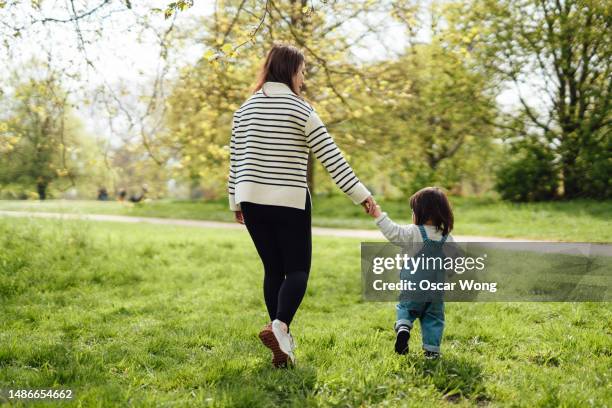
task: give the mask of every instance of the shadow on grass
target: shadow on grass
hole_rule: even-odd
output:
[[[440,360],[427,360],[422,357],[414,360],[414,367],[417,372],[421,374],[423,379],[427,382],[431,382],[444,396],[449,402],[458,402],[461,398],[465,398],[480,404],[486,403],[489,399],[483,384],[483,375],[481,366],[465,358],[444,355]]]

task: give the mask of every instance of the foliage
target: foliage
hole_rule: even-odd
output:
[[[554,153],[545,145],[531,142],[514,145],[509,153],[510,158],[498,171],[495,188],[500,194],[502,198],[512,201],[538,201],[551,200],[557,196],[558,187],[557,168],[553,165]]]
[[[196,22],[198,27],[190,30],[191,35],[200,35],[207,50],[196,64],[184,68],[169,100],[170,112],[168,116],[169,139],[180,149],[180,166],[184,175],[195,184],[205,183],[220,192],[225,190],[227,156],[232,114],[249,95],[266,52],[274,42],[287,42],[298,45],[306,55],[307,82],[304,92],[305,98],[313,103],[330,130],[334,130],[334,124],[362,114],[356,104],[350,105],[350,98],[360,93],[360,72],[349,60],[351,43],[347,35],[340,32],[341,26],[349,21],[354,21],[374,10],[376,5],[371,2],[364,4],[358,1],[327,4],[323,12],[315,12],[300,1],[281,1],[253,2],[228,1],[215,9],[214,18]],[[338,133],[335,138],[343,148],[351,149],[355,145]],[[313,188],[313,175],[309,181]]]
[[[141,4],[126,0],[117,4],[106,1],[53,7],[42,2],[0,2],[3,12],[10,17],[0,29],[8,57],[20,55],[18,39],[51,32],[53,27],[71,26],[62,32],[74,37],[84,60],[57,71],[57,98],[61,99],[63,81],[83,81],[79,71],[99,69],[86,50],[103,38],[104,26],[115,15],[129,15],[127,31],[135,30],[138,43],[153,39],[159,52],[155,76],[147,88],[123,84],[118,91],[105,81],[95,92],[93,110],[104,110],[112,140],[123,144],[105,147],[95,160],[107,170],[91,165],[89,158],[81,157],[71,165],[70,143],[50,143],[54,146],[67,146],[60,164],[43,144],[29,143],[39,148],[39,174],[21,169],[29,177],[4,180],[5,195],[20,195],[18,185],[39,185],[42,192],[50,182],[59,191],[77,182],[76,166],[87,171],[90,184],[139,189],[142,184],[150,184],[158,197],[167,193],[166,181],[188,184],[192,197],[224,195],[227,174],[228,144],[232,114],[249,95],[260,65],[272,42],[288,42],[304,50],[307,64],[305,96],[315,107],[358,175],[378,195],[396,198],[429,184],[440,185],[458,194],[483,194],[492,188],[494,174],[502,175],[497,186],[514,184],[506,179],[512,174],[534,181],[552,169],[560,198],[590,197],[602,199],[611,198],[612,151],[610,137],[611,66],[610,3],[602,0],[521,0],[385,1],[230,0],[215,2],[212,15],[189,19],[193,0]],[[335,192],[333,183],[311,156],[308,177],[312,192]],[[15,147],[18,119],[9,130],[9,108],[0,119],[0,149],[3,155]],[[406,47],[399,52],[386,49],[382,36],[402,27]],[[554,195],[533,191],[523,184],[521,193],[513,191],[515,199],[547,198]],[[519,96],[515,106],[500,108],[499,98],[512,87]],[[202,52],[195,62],[181,57],[196,47]],[[538,144],[549,153],[538,156],[524,147]],[[47,132],[58,134],[60,121],[49,122]],[[6,177],[16,160],[0,168]],[[89,142],[89,153],[101,150]],[[67,122],[77,123],[66,110]],[[499,142],[503,139],[510,145],[503,149]],[[366,59],[356,55],[368,49]],[[548,163],[527,163],[539,158]],[[22,137],[20,150],[27,149]]]
[[[454,1],[448,4],[449,21],[458,43],[470,49],[486,70],[501,81],[512,83],[519,91],[520,110],[513,116],[526,120],[515,129],[517,133],[524,129],[534,129],[539,132],[534,136],[534,132],[522,133],[523,137],[543,137],[554,150],[553,160],[559,165],[558,179],[562,185],[562,195],[567,198],[584,197],[610,198],[610,175],[612,168],[612,152],[610,138],[612,87],[612,42],[609,37],[612,7],[610,1],[598,0],[504,0],[470,1]]]
[[[4,119],[0,124],[2,128],[0,143],[0,183],[28,185],[36,189],[40,199],[45,199],[48,185],[53,183],[74,185],[74,181],[80,174],[77,164],[79,153],[77,138],[79,123],[70,115],[68,97],[55,76],[51,74],[44,79],[33,78],[22,80],[14,84],[14,90],[10,95],[3,95]],[[14,76],[16,82],[18,77]]]
[[[490,125],[497,113],[487,77],[472,69],[462,55],[440,43],[443,39],[443,32],[432,44],[416,45],[406,50],[405,54],[395,61],[385,61],[377,65],[379,85],[375,90],[358,98],[365,112],[363,116],[346,124],[342,128],[367,140],[362,149],[369,160],[374,163],[374,176],[386,179],[387,186],[383,186],[382,192],[394,185],[405,195],[415,191],[424,186],[434,184],[461,191],[462,185],[479,181],[486,183],[486,175],[481,170],[491,166],[497,150],[494,140],[496,129]],[[486,188],[475,186],[476,193],[482,193]],[[359,157],[361,152],[356,150],[355,157]]]
[[[169,132],[180,153],[180,164],[190,180],[220,189],[226,177],[223,170],[227,161],[227,144],[232,113],[247,97],[262,59],[272,42],[288,42],[298,45],[305,53],[307,70],[305,96],[313,104],[358,173],[373,189],[392,195],[433,182],[461,190],[461,184],[470,183],[476,192],[482,192],[487,184],[482,169],[494,154],[492,121],[495,111],[493,96],[486,78],[465,61],[462,54],[450,48],[443,29],[430,44],[409,47],[399,59],[359,65],[351,57],[350,48],[355,42],[342,27],[342,23],[365,18],[374,11],[374,4],[358,2],[331,3],[316,9],[300,10],[298,2],[266,2],[262,9],[244,9],[244,4],[236,1],[217,8],[213,19],[199,25],[205,28],[204,43],[210,48],[196,65],[184,69],[170,99]],[[403,24],[412,24],[418,9],[407,2],[396,2],[391,5],[379,4],[377,12],[388,13]],[[327,177],[322,177],[315,187],[312,172],[308,182],[314,191],[327,191],[333,188]],[[256,25],[253,15],[262,17],[263,26]],[[323,171],[319,165],[311,161],[317,175]],[[478,160],[482,160],[479,166],[465,165]],[[248,27],[259,28],[254,33]]]

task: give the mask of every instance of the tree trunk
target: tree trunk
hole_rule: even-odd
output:
[[[581,178],[580,171],[576,169],[575,165],[576,161],[576,155],[572,153],[566,153],[562,158],[562,163],[563,193],[563,197],[567,199],[578,198],[581,192],[580,181]]]
[[[201,183],[201,177],[197,174],[192,172],[190,175],[189,180],[189,193],[190,199],[197,199],[201,198],[202,194]]]
[[[46,195],[47,183],[45,182],[38,182],[37,185],[37,191],[39,196],[39,200],[41,200],[41,201],[46,199]]]

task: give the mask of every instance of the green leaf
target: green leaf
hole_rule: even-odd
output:
[[[225,54],[228,54],[232,52],[234,47],[229,43],[227,43],[223,45],[221,49]]]
[[[209,61],[213,60],[216,56],[216,53],[212,50],[209,49],[209,50],[204,53],[204,58]]]

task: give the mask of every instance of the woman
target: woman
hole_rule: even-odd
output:
[[[308,157],[310,149],[325,167],[341,190],[347,194],[355,204],[363,204],[368,212],[374,211],[375,203],[370,193],[354,174],[315,111],[300,95],[304,80],[305,62],[303,54],[296,47],[276,44],[268,53],[253,95],[234,113],[230,149],[230,166],[228,188],[230,209],[235,212],[235,221],[245,224],[261,259],[265,270],[263,287],[266,306],[271,321],[259,333],[260,340],[273,351],[273,364],[277,367],[295,362],[293,338],[289,332],[289,327],[305,293],[311,262],[311,199],[306,180]]]

